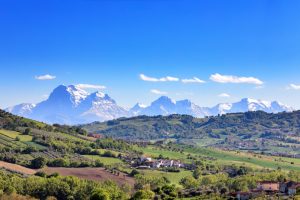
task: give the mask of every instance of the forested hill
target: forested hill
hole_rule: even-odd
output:
[[[55,124],[51,125],[33,120],[26,118],[17,116],[5,111],[0,109],[0,129],[13,130],[18,130],[24,128],[28,128],[37,129],[50,132],[53,131],[61,132],[71,134],[85,134],[86,131],[78,127],[72,126],[63,125]]]
[[[120,138],[143,139],[176,138],[202,138],[205,136],[213,138],[222,138],[222,136],[237,136],[241,138],[263,137],[264,138],[270,137],[291,136],[299,137],[300,133],[300,111],[285,113],[271,114],[260,111],[252,112],[230,114],[214,117],[209,117],[200,119],[185,115],[155,116],[156,117],[141,116],[130,118],[122,118],[101,123],[97,122],[81,126],[89,132],[93,132]]]

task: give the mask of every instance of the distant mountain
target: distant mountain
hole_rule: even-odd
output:
[[[133,106],[130,110],[130,115],[135,116],[140,115],[140,112],[146,107],[148,107],[142,104],[138,103],[137,104]]]
[[[106,94],[99,92],[95,92],[97,93],[93,93],[86,98],[81,104],[79,108],[82,112],[79,117],[83,120],[81,123],[83,122],[100,121],[105,121],[122,117],[129,117],[130,115],[128,111],[120,106],[118,106],[115,100],[114,100]]]
[[[7,108],[6,111],[12,113],[16,113],[21,116],[26,117],[27,117],[32,113],[32,109],[37,105],[29,103],[28,103],[25,103],[21,104]]]
[[[258,100],[247,98],[245,98],[238,102],[234,103],[222,103],[215,106],[211,108],[205,107],[201,107],[195,104],[188,100],[175,101],[165,96],[162,96],[151,104],[150,106],[146,107],[139,107],[139,109],[136,105],[133,109],[139,111],[133,112],[136,115],[145,115],[149,116],[162,115],[164,116],[172,114],[184,114],[191,115],[195,117],[215,116],[221,114],[234,113],[252,111],[264,111],[268,113],[276,113],[285,111],[289,112],[293,111],[293,108],[275,101],[273,102]]]
[[[121,107],[117,105],[115,101],[106,94],[98,92],[90,94],[76,86],[72,85],[67,86],[61,85],[53,90],[48,99],[42,102],[35,105],[33,104],[22,104],[12,107],[5,109],[7,111],[20,116],[25,116],[37,120],[49,123],[72,124],[86,123],[96,121],[104,121],[126,116],[130,116],[129,115],[128,111]]]
[[[149,116],[162,115],[164,116],[172,114],[184,114],[191,115],[197,117],[203,117],[208,115],[209,114],[207,108],[203,108],[193,103],[189,100],[174,101],[168,97],[164,96],[163,96],[152,102],[150,106],[146,107],[140,108],[136,115],[145,115]],[[134,108],[136,109],[136,105]]]
[[[234,113],[252,111],[263,111],[269,113],[276,113],[286,111],[286,112],[290,112],[294,110],[292,107],[282,104],[276,101],[270,102],[269,101],[257,100],[249,98],[245,98],[240,101],[235,103],[225,103],[219,104],[216,106],[210,109],[209,113],[212,116],[220,114]]]
[[[48,99],[37,104],[32,104],[26,103],[7,108],[6,111],[10,112],[17,115],[49,123],[72,124],[76,124],[89,123],[95,121],[105,121],[123,117],[127,117],[143,115],[149,116],[179,114],[185,114],[200,118],[207,116],[215,116],[221,114],[252,111],[264,111],[270,113],[276,113],[286,111],[288,112],[293,111],[293,108],[275,101],[271,102],[247,98],[235,103],[221,103],[211,108],[207,107],[200,107],[187,99],[185,100],[175,101],[166,96],[163,96],[154,101],[148,106],[137,104],[129,110],[126,109],[118,105],[115,100],[106,94],[99,92],[90,93],[74,85],[64,86],[65,85],[60,85],[52,91]]]

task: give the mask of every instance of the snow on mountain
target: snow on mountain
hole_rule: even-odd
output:
[[[32,113],[32,109],[37,105],[29,103],[24,103],[22,104],[21,104],[7,108],[6,110],[5,108],[5,111],[18,115],[20,115],[24,117],[27,117]]]
[[[49,123],[53,123],[70,124],[78,123],[81,121],[78,117],[78,110],[77,108],[80,104],[89,94],[85,91],[73,85],[68,86],[60,85],[52,91],[48,99],[40,103],[38,103],[29,116],[30,118],[38,120]]]
[[[89,94],[89,93],[76,86],[72,85],[71,85],[67,87],[66,86],[66,91],[69,92],[71,98],[70,99],[73,103],[76,106],[81,103],[81,101],[85,99]]]
[[[90,95],[83,101],[81,106],[86,106],[84,110],[85,110],[80,116],[83,120],[88,122],[95,121],[104,121],[118,118],[123,117],[128,117],[130,116],[128,111],[120,106],[118,106],[116,102],[110,97],[106,94],[101,93],[99,92],[95,92],[97,93],[93,93]]]
[[[203,117],[208,115],[208,111],[207,108],[203,108],[193,103],[189,100],[174,101],[168,97],[164,96],[163,96],[151,103],[151,105],[145,108],[140,108],[139,111],[139,115],[146,115],[150,116],[159,115],[182,114],[193,115],[191,116],[199,117]]]
[[[136,104],[129,110],[130,114],[130,115],[135,116],[140,115],[140,113],[143,109],[147,107],[147,106],[143,104],[138,103]]]
[[[166,96],[163,96],[154,101],[148,106],[137,104],[129,110],[126,109],[118,105],[115,100],[106,94],[99,92],[89,93],[75,85],[63,86],[65,85],[60,85],[52,91],[48,99],[37,104],[21,104],[5,109],[7,111],[17,115],[26,117],[49,123],[72,124],[78,124],[87,123],[95,121],[104,121],[124,117],[143,115],[153,116],[158,115],[183,114],[191,115],[195,117],[215,116],[221,114],[252,111],[257,111],[259,110],[271,113],[276,113],[286,111],[288,112],[293,111],[293,108],[275,101],[271,102],[267,101],[245,98],[238,102],[232,103],[222,103],[210,108],[208,107],[201,107],[186,99],[186,100],[175,101]]]
[[[61,85],[54,89],[47,100],[41,102],[36,105],[32,104],[22,104],[12,107],[8,108],[7,111],[11,112],[17,115],[24,116],[41,121],[49,123],[72,124],[88,123],[95,121],[102,121],[109,120],[121,117],[126,117],[130,116],[128,111],[121,107],[110,97],[106,94],[100,92],[96,92],[91,94],[74,85],[64,86],[66,85]]]
[[[244,112],[251,111],[262,111],[270,113],[276,113],[285,111],[289,112],[293,111],[293,108],[275,101],[271,102],[270,101],[258,100],[249,98],[245,98],[240,101],[235,103],[227,103],[219,104],[211,109],[211,115],[223,114],[230,113]]]
[[[150,104],[151,105],[141,110],[140,115],[146,115],[150,116],[159,115],[166,115],[175,114],[176,112],[176,102],[168,97],[166,96],[162,96],[159,98]]]

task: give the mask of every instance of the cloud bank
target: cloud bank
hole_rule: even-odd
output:
[[[139,76],[141,80],[145,81],[154,82],[174,82],[179,81],[179,78],[169,76],[158,78],[150,77],[143,74],[140,74]]]
[[[77,84],[76,86],[82,89],[97,89],[102,90],[100,89],[104,89],[107,87],[100,85],[86,84]]]
[[[40,80],[52,80],[56,78],[57,77],[52,75],[46,74],[45,75],[35,76],[35,79]]]
[[[184,83],[205,83],[205,81],[200,79],[196,77],[191,78],[193,79],[182,79],[181,81]]]
[[[215,81],[213,82],[224,83],[237,83],[235,84],[242,83],[253,84],[258,85],[262,85],[263,83],[264,82],[258,79],[259,78],[251,77],[241,77],[229,75],[222,75],[217,73],[210,76],[210,80]]]
[[[292,84],[290,84],[289,87],[289,89],[300,90],[300,85]]]
[[[226,93],[222,93],[217,96],[224,98],[229,98],[230,96],[230,95]]]
[[[150,92],[154,94],[161,95],[165,95],[168,93],[166,92],[155,89],[152,89]]]

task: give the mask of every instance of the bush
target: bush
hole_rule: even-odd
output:
[[[106,192],[100,189],[99,189],[95,191],[94,190],[90,199],[91,200],[110,200],[109,194]]]
[[[60,174],[56,172],[54,173],[53,173],[47,176],[47,178],[58,177],[59,175]]]
[[[129,175],[129,176],[134,177],[136,175],[140,174],[140,172],[138,170],[134,169],[133,169]]]
[[[132,199],[135,200],[150,200],[154,198],[155,194],[155,193],[150,190],[139,190],[139,191],[135,193]]]
[[[163,168],[163,171],[168,172],[172,172],[179,173],[180,171],[180,169],[173,167],[166,167],[168,168]]]
[[[110,151],[105,151],[102,156],[105,157],[116,157],[116,155]]]
[[[43,177],[47,177],[47,174],[45,172],[39,171],[35,173],[35,176]]]
[[[31,161],[31,165],[30,166],[35,169],[38,169],[43,168],[46,164],[47,163],[46,159],[42,157],[37,157],[39,158],[36,158]]]
[[[48,162],[48,165],[54,167],[67,167],[69,165],[68,161],[62,158],[59,158],[55,159],[50,162]]]
[[[23,135],[29,135],[31,133],[31,129],[30,128],[26,128],[23,133]]]
[[[23,151],[23,153],[28,154],[32,153],[33,152],[37,152],[37,151],[36,147],[30,146],[26,147]]]
[[[104,165],[98,158],[95,162],[95,167],[104,167]]]

